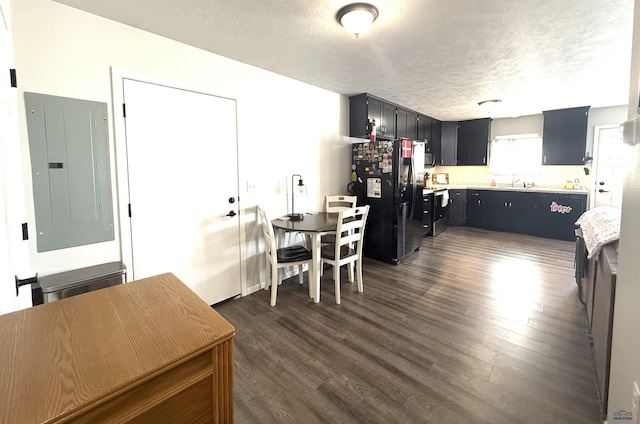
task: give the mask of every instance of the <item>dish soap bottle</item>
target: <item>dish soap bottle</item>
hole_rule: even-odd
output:
[[[497,186],[496,185],[495,178],[493,179],[492,180],[490,185],[493,187]]]

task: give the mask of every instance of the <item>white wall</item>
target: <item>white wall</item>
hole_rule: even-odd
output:
[[[635,380],[640,384],[640,265],[638,258],[640,251],[640,139],[638,144],[632,147],[631,162],[626,175],[623,196],[621,230],[617,283],[615,298],[609,401],[608,408],[608,423],[615,423],[613,414],[619,410],[631,411],[632,384]],[[637,115],[638,97],[638,82],[640,78],[640,0],[635,0],[632,58],[628,112],[628,118],[633,118]]]
[[[276,214],[286,212],[284,189],[292,173],[302,174],[309,189],[308,210],[322,209],[324,194],[344,192],[350,177],[350,141],[345,135],[348,131],[348,101],[346,97],[114,22],[47,0],[12,0],[12,9],[16,66],[18,70],[20,123],[28,217],[31,227],[35,229],[26,123],[22,93],[26,91],[105,102],[109,104],[110,120],[113,124],[110,75],[111,67],[181,82],[238,99],[238,132],[240,205],[244,212],[241,220],[245,225],[247,280],[244,288],[258,284],[256,248],[257,232],[254,227],[254,206],[262,202]],[[43,253],[36,253],[35,237],[30,241],[29,252],[32,271],[42,275],[120,259],[120,239],[118,234],[115,241]],[[248,180],[258,182],[258,192],[246,193]],[[110,134],[112,167],[115,167],[113,128]]]

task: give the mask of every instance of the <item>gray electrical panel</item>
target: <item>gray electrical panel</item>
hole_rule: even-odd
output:
[[[32,174],[38,252],[42,252],[114,240],[113,210],[108,139],[107,104],[98,102],[25,92],[26,111]]]

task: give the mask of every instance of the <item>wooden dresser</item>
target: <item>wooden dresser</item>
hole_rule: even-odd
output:
[[[233,346],[234,328],[171,273],[153,277],[96,291],[0,316],[0,424],[62,423],[233,423]]]

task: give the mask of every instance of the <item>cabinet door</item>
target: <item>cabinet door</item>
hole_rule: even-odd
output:
[[[536,214],[535,221],[536,227],[535,234],[538,236],[571,241],[575,239],[575,222],[586,209],[586,194],[568,194],[546,193],[538,193],[536,201]]]
[[[408,138],[414,141],[417,137],[417,114],[413,112],[398,108],[396,111],[396,130],[397,138]]]
[[[378,132],[377,133],[382,137],[393,139],[397,138],[396,133],[396,107],[392,105],[387,103],[382,103],[382,114],[380,126],[377,128]]]
[[[434,163],[437,164],[441,163],[442,156],[441,153],[441,140],[442,126],[441,122],[437,120],[433,120],[431,130],[431,151],[433,154],[434,159]]]
[[[426,151],[431,153],[432,149],[432,124],[433,120],[425,115],[418,115],[417,140],[426,142]]]
[[[458,122],[457,157],[457,165],[487,165],[487,154],[489,139],[490,119],[488,118],[474,120],[462,121]]]
[[[589,106],[568,109],[545,111],[543,113],[544,120],[543,127],[543,150],[542,165],[583,165],[584,161],[586,145],[587,123]]]
[[[367,100],[367,113],[368,123],[375,120],[376,124],[376,133],[379,133],[383,118],[383,109],[384,103],[379,100],[374,98],[368,97]],[[367,135],[369,134],[367,131]]]
[[[483,227],[490,230],[499,231],[507,231],[507,220],[508,200],[505,193],[500,191],[487,191],[484,197],[485,201],[483,209]]]
[[[442,122],[441,129],[441,156],[439,164],[447,166],[455,166],[457,163],[457,130],[458,122],[454,121],[448,121],[446,122]]]
[[[535,230],[536,204],[536,194],[524,192],[507,192],[507,210],[506,231],[522,234],[534,234]]]
[[[466,216],[467,190],[461,189],[450,189],[449,192],[450,199],[449,212],[449,218],[448,222],[452,225],[465,225],[466,221]]]
[[[486,192],[479,190],[469,190],[467,196],[467,204],[466,225],[478,228],[484,228],[486,224],[484,214],[485,214],[486,198]]]
[[[369,133],[368,124],[369,113],[368,109],[367,94],[362,94],[360,95],[349,97],[349,111],[350,115],[349,120],[349,135],[352,137],[368,137]]]

